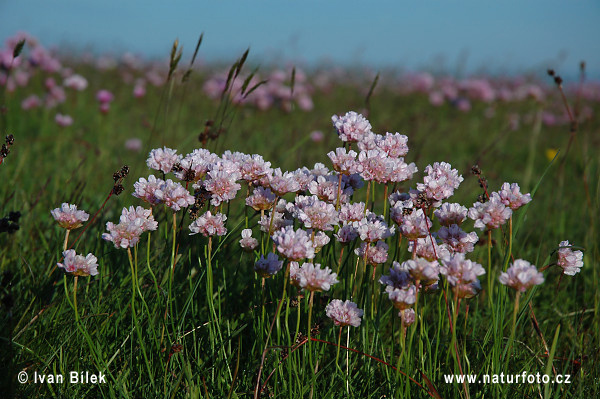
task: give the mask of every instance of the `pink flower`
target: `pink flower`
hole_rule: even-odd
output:
[[[467,208],[459,204],[455,203],[443,203],[440,208],[434,211],[434,216],[439,219],[441,226],[450,226],[454,224],[460,226],[467,216]]]
[[[470,296],[476,292],[475,287],[471,285],[474,284],[479,285],[478,277],[486,273],[481,265],[466,259],[464,253],[457,253],[453,255],[442,259],[442,265],[440,268],[440,273],[445,276],[449,284],[457,289],[454,293],[461,294],[467,294]]]
[[[197,218],[188,228],[193,232],[189,234],[192,235],[199,233],[207,237],[216,235],[221,236],[225,235],[227,233],[227,229],[225,227],[225,222],[227,218],[225,215],[218,213],[213,216],[209,210],[205,214]]]
[[[422,238],[418,238],[416,241],[416,256],[423,258],[429,261],[436,261],[445,257],[450,256],[450,252],[446,244],[441,244],[435,243],[435,250],[432,244],[432,240],[430,236]],[[415,241],[410,241],[408,247],[408,251],[412,253],[414,250],[415,245]]]
[[[424,178],[424,183],[417,183],[417,189],[426,194],[427,198],[437,201],[441,201],[453,195],[454,191],[464,179],[458,172],[456,169],[452,169],[451,165],[445,162],[436,162],[432,165],[428,165],[424,171],[428,174]]]
[[[125,148],[130,151],[138,152],[141,151],[142,147],[142,140],[138,138],[130,138],[132,139],[128,139],[125,143]]]
[[[429,229],[432,225],[431,221],[424,213],[422,209],[417,209],[408,214],[403,216],[402,221],[400,228],[400,233],[404,236],[409,240],[414,240],[425,237],[429,235]]]
[[[243,162],[239,164],[240,172],[243,179],[249,182],[253,182],[257,181],[266,176],[272,173],[271,162],[264,161],[263,157],[257,154],[253,154],[252,156],[248,156]]]
[[[66,78],[63,83],[64,86],[78,91],[82,91],[86,89],[88,85],[87,81],[84,77],[80,75],[75,74]]]
[[[195,203],[195,199],[180,183],[176,183],[169,179],[167,179],[165,183],[160,185],[159,189],[154,191],[154,195],[156,198],[175,211],[178,211]]]
[[[56,114],[55,119],[55,121],[59,126],[63,127],[67,127],[73,124],[73,119],[71,116],[67,115],[60,114]]]
[[[330,231],[334,229],[334,225],[337,225],[339,220],[337,212],[334,205],[321,201],[314,195],[310,197],[306,196],[298,196],[294,205],[290,207],[292,214],[303,223],[305,227],[324,231]]]
[[[465,233],[458,225],[454,224],[449,227],[443,226],[438,232],[438,236],[448,247],[451,251],[465,253],[474,251],[474,244],[478,241],[478,237],[475,232]]]
[[[384,275],[380,277],[379,282],[384,285],[390,286],[393,288],[402,288],[406,287],[411,283],[412,279],[405,263],[400,264],[400,263],[394,260],[392,266],[389,270],[390,275]]]
[[[436,283],[439,279],[439,265],[437,261],[429,261],[425,259],[417,257],[416,259],[412,260],[408,260],[403,263],[404,268],[408,271],[412,278],[416,281],[420,281],[421,284],[426,285],[430,285]]]
[[[386,153],[380,150],[369,150],[359,152],[357,163],[358,163],[357,170],[363,179],[368,181],[373,180],[380,183],[387,183],[395,165],[388,157]]]
[[[273,253],[268,253],[266,260],[262,254],[260,258],[255,264],[254,269],[256,273],[260,276],[264,278],[268,278],[274,275],[282,269],[283,262],[278,259],[277,255]]]
[[[161,187],[165,184],[164,180],[156,178],[154,175],[150,175],[147,180],[142,177],[138,181],[134,183],[134,187],[135,191],[132,195],[135,197],[139,198],[153,206],[161,202],[161,199],[157,198],[155,194],[157,190],[161,190]]]
[[[294,174],[289,172],[282,173],[279,167],[273,171],[273,175],[269,178],[269,185],[271,189],[276,195],[281,196],[285,195],[286,193],[299,191],[301,187],[294,177]]]
[[[377,147],[386,153],[390,157],[394,158],[403,157],[407,155],[409,149],[407,143],[409,138],[405,135],[398,133],[393,134],[389,132],[379,140],[377,142]]]
[[[570,248],[571,246],[568,240],[566,241],[562,241],[559,243],[558,258],[557,264],[563,269],[564,274],[572,276],[578,273],[583,265],[583,251],[574,251]]]
[[[357,231],[362,241],[369,242],[375,242],[380,240],[384,240],[393,235],[395,230],[394,227],[388,227],[383,218],[371,212],[367,217],[362,219],[358,224]]]
[[[531,198],[530,194],[524,194],[520,193],[520,186],[516,183],[511,184],[507,183],[504,183],[501,188],[498,194],[502,203],[507,206],[511,208],[513,211],[530,202]]]
[[[321,269],[321,265],[305,262],[297,271],[294,276],[294,278],[297,282],[299,287],[309,291],[329,291],[331,286],[339,282],[337,279],[337,274],[333,272],[330,268]]]
[[[77,255],[75,250],[71,249],[63,252],[62,254],[64,259],[62,263],[58,263],[57,266],[64,269],[66,273],[76,276],[93,276],[98,274],[98,269],[97,258],[92,254],[90,253],[85,257],[81,255]]]
[[[308,186],[308,189],[311,194],[315,195],[322,200],[333,204],[337,202],[339,177],[332,175],[328,175],[326,176],[317,176],[316,180],[311,181]],[[345,186],[344,182],[342,180],[342,186],[340,190],[340,203],[346,203],[353,193],[353,189]]]
[[[347,326],[359,327],[361,323],[361,317],[365,314],[363,310],[358,308],[356,303],[347,300],[344,302],[338,299],[334,299],[326,306],[325,310],[326,316],[333,320],[333,321],[336,326],[344,327]]]
[[[21,102],[21,105],[22,109],[27,110],[40,107],[42,103],[41,99],[36,95],[30,95]]]
[[[219,160],[218,156],[205,149],[196,149],[191,153],[186,155],[180,162],[182,170],[174,174],[180,179],[183,180],[184,176],[187,171],[191,171],[193,176],[193,181],[197,181],[203,178],[208,171],[211,165]]]
[[[334,170],[342,174],[349,174],[356,173],[357,169],[357,165],[356,161],[357,153],[352,150],[346,152],[346,149],[342,147],[343,148],[336,148],[335,154],[332,150],[327,155],[332,161]]]
[[[123,208],[122,213],[120,217],[120,223],[133,223],[137,225],[143,232],[148,231],[153,231],[157,229],[158,225],[153,216],[151,209],[146,209],[140,206],[135,207],[131,206],[128,208]]]
[[[286,258],[290,260],[297,261],[303,259],[312,259],[314,256],[314,247],[309,235],[306,231],[300,229],[295,231],[292,226],[287,226],[275,232],[272,237],[273,241],[276,246],[278,251]]]
[[[340,221],[347,222],[360,221],[365,217],[364,213],[365,205],[362,201],[357,203],[352,203],[342,204],[340,209],[339,216]]]
[[[412,284],[406,287],[400,288],[395,288],[389,285],[386,287],[386,291],[390,300],[392,301],[394,307],[400,310],[404,310],[411,307],[415,304],[416,300],[416,286]]]
[[[242,238],[239,242],[242,249],[247,252],[252,252],[258,245],[258,241],[257,239],[252,237],[252,230],[250,229],[244,229],[241,234]]]
[[[323,141],[324,137],[324,136],[323,132],[319,130],[315,130],[310,133],[310,137],[313,142],[319,142]]]
[[[371,125],[367,119],[353,111],[349,111],[342,117],[335,115],[332,116],[332,121],[335,128],[338,133],[340,139],[345,142],[355,142],[360,141],[367,134],[371,132]]]
[[[531,287],[542,284],[545,281],[542,273],[538,271],[536,267],[527,261],[521,259],[517,259],[507,271],[502,273],[499,278],[500,283],[508,286],[520,292],[524,292]]]
[[[246,205],[251,206],[255,211],[266,210],[272,208],[277,197],[275,196],[269,188],[257,187],[253,190],[253,194],[246,198]]]
[[[211,193],[211,204],[218,207],[222,202],[227,202],[235,198],[236,195],[241,186],[236,180],[240,176],[239,173],[229,173],[223,170],[212,170],[208,172],[208,176],[206,180],[204,180],[203,185],[206,190]]]
[[[344,245],[349,243],[356,239],[358,236],[357,228],[358,226],[357,222],[344,222],[344,223],[336,234],[334,234],[337,241]]]
[[[152,149],[150,152],[146,163],[149,168],[161,171],[166,174],[172,171],[173,165],[181,160],[181,156],[177,154],[177,150],[172,149],[165,147],[162,149],[158,148],[156,149]]]
[[[104,89],[97,91],[96,96],[97,100],[102,104],[102,103],[106,104],[112,102],[114,98],[114,95],[109,91]]]
[[[108,233],[103,233],[102,238],[113,243],[116,248],[126,248],[135,246],[139,242],[140,236],[143,232],[139,224],[135,222],[130,222],[115,224],[111,222],[107,222],[107,227]]]
[[[408,308],[400,311],[398,315],[401,319],[404,326],[408,326],[412,325],[415,321],[416,317],[414,309],[410,308]]]
[[[77,207],[78,206],[66,203],[62,203],[61,208],[57,208],[51,211],[51,213],[54,218],[58,223],[60,227],[70,230],[77,228],[83,225],[83,223],[89,219],[89,214],[81,210],[77,210]]]
[[[504,205],[500,197],[497,193],[492,193],[490,200],[484,203],[478,202],[473,204],[473,207],[468,210],[468,216],[475,221],[474,227],[482,230],[487,229],[496,229],[505,223],[512,216],[512,210]]]
[[[382,241],[378,241],[376,245],[366,242],[361,243],[360,247],[356,248],[354,252],[359,258],[364,259],[366,254],[366,263],[374,266],[385,263],[388,258],[388,253],[389,247],[386,243]]]

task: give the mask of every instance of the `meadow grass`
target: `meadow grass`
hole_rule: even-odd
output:
[[[237,199],[221,208],[228,215],[226,236],[208,238],[189,234],[190,215],[158,206],[152,211],[159,228],[141,237],[140,243],[128,250],[118,249],[101,238],[107,221],[116,221],[123,207],[142,203],[131,195],[134,181],[151,173],[145,163],[150,149],[166,146],[185,154],[202,145],[198,139],[209,119],[224,131],[206,147],[217,155],[226,150],[260,154],[275,167],[290,170],[320,162],[330,166],[326,153],[341,145],[330,123],[331,115],[364,109],[370,83],[341,85],[315,94],[313,111],[269,109],[263,110],[207,99],[200,88],[207,75],[195,72],[184,82],[174,78],[162,87],[148,87],[147,96],[135,100],[116,72],[77,65],[77,72],[88,77],[90,88],[60,105],[76,119],[72,126],[62,128],[54,124],[51,110],[21,111],[22,92],[5,93],[4,130],[16,140],[0,170],[0,218],[12,211],[22,212],[17,233],[0,233],[0,256],[2,311],[2,392],[9,397],[72,397],[275,398],[494,397],[592,398],[600,395],[599,253],[597,227],[600,196],[599,128],[596,116],[580,123],[568,154],[569,126],[543,126],[539,120],[547,102],[494,103],[495,116],[483,117],[488,105],[476,102],[468,113],[448,104],[434,108],[424,94],[400,96],[380,82],[368,99],[369,119],[375,131],[398,131],[410,137],[407,159],[420,167],[415,179],[397,186],[406,191],[420,181],[425,165],[446,160],[466,178],[451,200],[469,207],[481,192],[477,178],[469,172],[473,164],[479,165],[492,192],[504,182],[519,182],[523,193],[532,193],[533,201],[513,214],[512,236],[507,224],[491,233],[493,244],[488,254],[487,235],[477,230],[481,242],[468,257],[484,266],[489,275],[482,276],[483,291],[473,299],[458,301],[443,279],[436,293],[419,293],[415,324],[404,326],[380,285],[353,252],[355,245],[342,249],[334,239],[313,260],[336,271],[340,282],[328,292],[310,294],[290,285],[285,270],[264,281],[252,271],[258,257],[271,251],[272,242],[267,234],[258,235],[261,245],[253,254],[239,248],[241,229],[255,226],[260,215],[243,204],[244,183]],[[112,174],[126,164],[130,169],[121,195],[112,195],[79,239],[82,229],[71,231],[69,243],[79,254],[94,253],[98,259],[99,276],[79,278],[74,298],[75,279],[55,266],[62,258],[64,233],[49,212],[65,201],[94,214],[113,190]],[[571,278],[552,267],[545,272],[545,283],[520,295],[517,307],[515,291],[498,283],[498,275],[516,258],[526,259],[539,268],[555,261],[559,241],[566,240],[585,249],[582,272]],[[445,384],[444,374],[519,374],[570,374],[570,384]],[[332,298],[351,299],[364,311],[361,327],[336,327],[325,316],[324,308]],[[68,375],[68,371],[104,372],[107,384],[32,384],[33,373]],[[406,240],[389,237],[389,260],[377,269],[377,276],[386,274],[392,260],[410,259]],[[108,114],[101,114],[91,93],[103,87],[116,95]],[[383,186],[369,194],[374,212],[384,214]],[[531,121],[511,129],[508,114],[530,115]],[[128,138],[141,138],[144,148],[137,153],[123,147]],[[31,382],[19,385],[15,375],[25,369]],[[322,130],[326,136],[318,143],[309,138],[312,130]],[[367,185],[354,193],[354,201],[365,201]],[[560,151],[554,160],[545,155],[552,148]],[[43,76],[29,84],[42,86]]]

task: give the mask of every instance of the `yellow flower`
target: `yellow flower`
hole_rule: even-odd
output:
[[[554,159],[558,152],[558,150],[554,148],[547,148],[545,152],[546,158],[549,160],[547,161],[551,161]]]

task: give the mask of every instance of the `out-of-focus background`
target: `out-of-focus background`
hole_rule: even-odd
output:
[[[26,31],[42,40],[45,46],[117,54],[129,52],[152,57],[166,57],[174,39],[179,38],[181,44],[191,52],[200,33],[206,33],[200,57],[208,61],[223,60],[227,62],[247,48],[264,63],[283,59],[307,65],[328,62],[339,65],[405,68],[457,74],[470,74],[477,72],[500,74],[524,73],[555,68],[566,77],[576,77],[580,60],[586,60],[589,78],[600,78],[600,2],[546,0],[483,2],[473,0],[434,2],[389,1],[367,2],[335,0],[324,2],[310,0],[301,2],[266,0],[257,2],[235,1],[222,2],[190,1],[169,2],[154,0],[83,2],[75,0],[41,0],[7,1],[0,1],[0,39],[4,40],[18,31]]]

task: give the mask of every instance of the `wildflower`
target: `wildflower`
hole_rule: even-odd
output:
[[[142,140],[138,138],[131,138],[127,140],[126,139],[125,145],[124,145],[127,150],[137,152],[141,151],[142,147]]]
[[[429,261],[425,259],[417,257],[416,259],[412,260],[408,260],[404,262],[404,267],[415,281],[420,281],[424,285],[430,285],[437,282],[439,279],[439,265],[437,261]]]
[[[564,269],[564,274],[572,276],[578,273],[583,265],[583,251],[573,251],[570,247],[569,241],[562,241],[559,243],[558,258],[557,265]]]
[[[393,306],[400,310],[403,310],[411,307],[415,304],[416,300],[416,287],[413,283],[407,286],[402,288],[395,288],[389,285],[386,287],[386,291],[388,294],[389,299],[393,302]]]
[[[107,222],[107,227],[108,233],[103,233],[102,238],[113,243],[116,248],[126,248],[135,246],[138,242],[143,231],[137,223],[130,222],[115,224],[111,222]]]
[[[458,172],[456,169],[452,169],[451,165],[445,162],[436,162],[432,165],[428,165],[425,169],[427,176],[424,177],[424,183],[417,183],[417,189],[426,194],[427,198],[431,199],[437,202],[441,201],[453,195],[454,191],[464,179]]]
[[[77,74],[75,74],[66,78],[63,82],[63,86],[79,91],[82,91],[86,89],[88,85],[88,81],[82,76]]]
[[[175,175],[181,180],[186,180],[188,173],[192,176],[191,180],[196,182],[203,178],[208,171],[210,166],[218,161],[218,156],[205,149],[196,149],[191,153],[186,155],[179,163],[179,171],[176,171]]]
[[[388,257],[388,253],[389,247],[386,243],[382,241],[378,241],[377,244],[373,245],[367,242],[363,242],[360,247],[355,249],[355,254],[362,258],[366,257],[366,263],[375,266],[386,262]]]
[[[225,222],[228,217],[220,213],[213,215],[208,210],[205,214],[197,218],[188,228],[193,232],[189,234],[192,235],[200,233],[206,237],[215,235],[222,236],[226,234],[227,230],[225,227]]]
[[[454,224],[449,227],[444,226],[440,228],[437,234],[440,239],[454,252],[460,252],[465,253],[474,251],[474,244],[478,241],[478,237],[475,232],[465,233],[458,225]]]
[[[208,172],[208,178],[203,181],[203,187],[212,194],[211,203],[212,205],[217,206],[224,202],[227,202],[235,198],[236,195],[241,186],[236,180],[240,173],[231,173],[221,170],[212,170]]]
[[[314,247],[309,235],[306,231],[300,229],[294,230],[292,226],[287,226],[275,232],[272,237],[273,241],[276,246],[278,251],[286,258],[290,260],[297,261],[303,259],[312,259],[314,256]]]
[[[357,163],[358,164],[357,169],[363,179],[369,181],[373,180],[380,183],[387,183],[388,181],[394,165],[385,152],[377,149],[366,151],[361,151],[358,156]]]
[[[337,241],[344,245],[350,243],[358,237],[357,226],[357,222],[344,222],[340,229],[334,235]]]
[[[538,271],[536,267],[527,261],[520,259],[516,259],[512,265],[504,272],[499,277],[500,283],[508,286],[520,292],[524,292],[529,288],[535,285],[540,285],[545,281],[542,273]]]
[[[242,249],[247,252],[252,252],[258,245],[258,241],[257,239],[252,237],[252,230],[250,229],[243,229],[241,234],[242,238],[239,242]]]
[[[99,90],[96,95],[97,100],[102,104],[106,104],[112,102],[114,98],[114,96],[110,91],[106,90],[102,89],[104,90]]]
[[[393,226],[392,227],[388,227],[383,218],[374,214],[369,214],[367,217],[362,219],[358,224],[357,231],[362,241],[369,242],[373,242],[381,240],[384,240],[393,235],[395,230]]]
[[[166,174],[170,172],[175,164],[181,161],[181,156],[177,154],[177,150],[172,149],[165,147],[162,149],[159,148],[150,150],[149,156],[146,162],[147,166],[152,169],[159,170]]]
[[[264,278],[268,278],[276,274],[282,267],[284,261],[279,261],[277,255],[273,253],[268,253],[266,260],[262,254],[260,258],[255,264],[254,269],[257,274]]]
[[[386,135],[376,142],[377,147],[386,153],[389,157],[396,158],[403,157],[407,155],[409,149],[407,144],[408,140],[408,137],[399,133],[394,134],[387,132]]]
[[[280,212],[276,210],[272,210],[272,211],[262,217],[258,223],[261,227],[261,231],[271,234],[287,226],[293,225],[293,220],[288,214],[284,212]]]
[[[356,161],[357,153],[352,150],[346,152],[346,149],[342,147],[343,148],[336,148],[335,154],[332,150],[327,155],[332,161],[334,170],[342,174],[348,175],[356,172],[357,166]]]
[[[310,139],[315,143],[323,141],[324,137],[324,135],[322,131],[317,130],[310,132]]]
[[[341,205],[339,213],[339,220],[343,222],[356,222],[360,221],[365,217],[364,212],[365,207],[365,203],[361,202],[356,203],[345,203]]]
[[[326,176],[317,176],[316,180],[312,180],[308,185],[308,189],[310,193],[317,196],[321,200],[331,203],[336,203],[339,190],[340,196],[340,203],[346,203],[353,193],[353,189],[344,185],[343,180],[341,188],[338,188],[339,180],[337,176],[331,175]]]
[[[439,208],[434,211],[434,215],[439,221],[442,226],[446,226],[448,227],[454,224],[460,226],[467,216],[468,209],[460,204],[454,203],[445,203]]]
[[[412,325],[415,321],[416,317],[414,309],[410,308],[408,308],[400,311],[398,315],[401,319],[404,326],[408,326]]]
[[[71,116],[67,115],[60,114],[56,114],[55,119],[55,121],[59,127],[67,127],[72,125],[73,123],[73,119]]]
[[[466,259],[464,253],[457,253],[442,259],[442,265],[440,268],[440,273],[445,276],[453,291],[458,298],[470,298],[476,295],[481,289],[480,283],[477,277],[486,273],[481,265]]]
[[[400,226],[400,231],[403,236],[410,240],[414,240],[425,237],[429,235],[429,228],[432,224],[431,220],[426,216],[422,209],[418,209],[406,215],[402,219],[402,223]]]
[[[278,195],[278,196],[282,196],[287,193],[292,192],[296,192],[300,190],[300,185],[295,179],[293,173],[288,172],[282,173],[279,167],[273,171],[273,174],[269,180],[269,185],[272,191]]]
[[[429,261],[436,261],[445,257],[450,256],[450,252],[446,244],[440,244],[431,239],[431,237],[426,237],[422,238],[419,238],[415,241],[409,241],[408,251],[412,253],[416,247],[416,256],[423,258]]]
[[[133,196],[139,198],[153,206],[161,202],[161,199],[157,198],[155,194],[157,190],[161,190],[161,187],[165,184],[164,180],[156,178],[154,175],[151,175],[146,179],[142,177],[138,181],[134,183],[134,190]]]
[[[165,203],[165,205],[176,211],[194,204],[196,199],[179,183],[174,182],[170,179],[167,179],[165,183],[161,185],[159,189],[155,190],[154,194],[156,198]]]
[[[388,182],[401,182],[412,179],[413,175],[418,172],[418,169],[414,163],[406,164],[402,158],[390,158],[388,161],[390,165],[391,169],[389,174],[387,178]]]
[[[83,223],[89,219],[89,214],[81,210],[77,210],[77,207],[78,206],[66,203],[62,203],[61,208],[56,208],[50,212],[54,218],[58,223],[60,227],[70,230],[77,228],[83,225]]]
[[[325,310],[326,316],[333,320],[333,321],[336,326],[344,327],[347,326],[359,327],[361,323],[361,317],[365,314],[363,310],[358,308],[356,303],[346,300],[344,302],[338,299],[334,299],[326,306]]]
[[[317,253],[326,245],[330,242],[330,239],[328,235],[322,231],[316,231],[313,238],[312,238],[314,249],[315,247],[315,253]],[[309,230],[307,233],[312,234],[312,230]]]
[[[484,203],[478,202],[473,204],[473,207],[468,210],[468,217],[475,221],[474,227],[482,230],[486,229],[496,229],[506,222],[512,216],[512,210],[503,204],[500,197],[497,193],[492,193],[490,200]]]
[[[325,231],[329,231],[334,229],[334,225],[337,225],[339,220],[337,212],[334,205],[320,200],[314,195],[310,197],[306,196],[297,196],[294,206],[290,206],[291,213],[308,228]]]
[[[94,276],[98,274],[98,269],[97,258],[93,254],[89,253],[85,258],[83,255],[77,255],[75,250],[71,249],[63,252],[63,263],[58,263],[57,266],[64,269],[65,272],[76,276]]]
[[[153,231],[157,229],[158,225],[154,218],[152,214],[152,210],[144,208],[140,206],[135,207],[131,206],[128,208],[123,208],[122,213],[120,217],[120,223],[134,223],[138,225],[142,231]]]
[[[511,208],[513,211],[530,202],[531,200],[531,194],[521,194],[519,185],[516,183],[511,184],[507,183],[504,183],[501,188],[498,194],[502,203],[507,206]]]
[[[272,172],[271,163],[264,161],[263,157],[257,154],[253,154],[245,159],[243,163],[239,164],[240,168],[240,172],[243,179],[249,182],[253,182],[257,181],[263,177],[268,175]]]
[[[321,269],[320,264],[316,264],[305,262],[297,271],[294,277],[297,282],[299,287],[309,291],[328,291],[331,286],[339,282],[337,279],[337,274],[333,272],[330,268]]]
[[[390,275],[384,275],[380,277],[379,282],[384,285],[390,286],[394,288],[402,288],[406,287],[411,283],[412,279],[409,272],[406,264],[393,261],[392,267],[389,270]]]
[[[266,210],[272,208],[277,197],[275,196],[269,188],[257,187],[253,191],[252,195],[246,198],[246,205],[251,206],[255,211]]]
[[[367,119],[353,111],[350,111],[341,117],[334,114],[331,119],[340,139],[345,142],[355,142],[360,141],[366,135],[371,132],[371,125]]]

